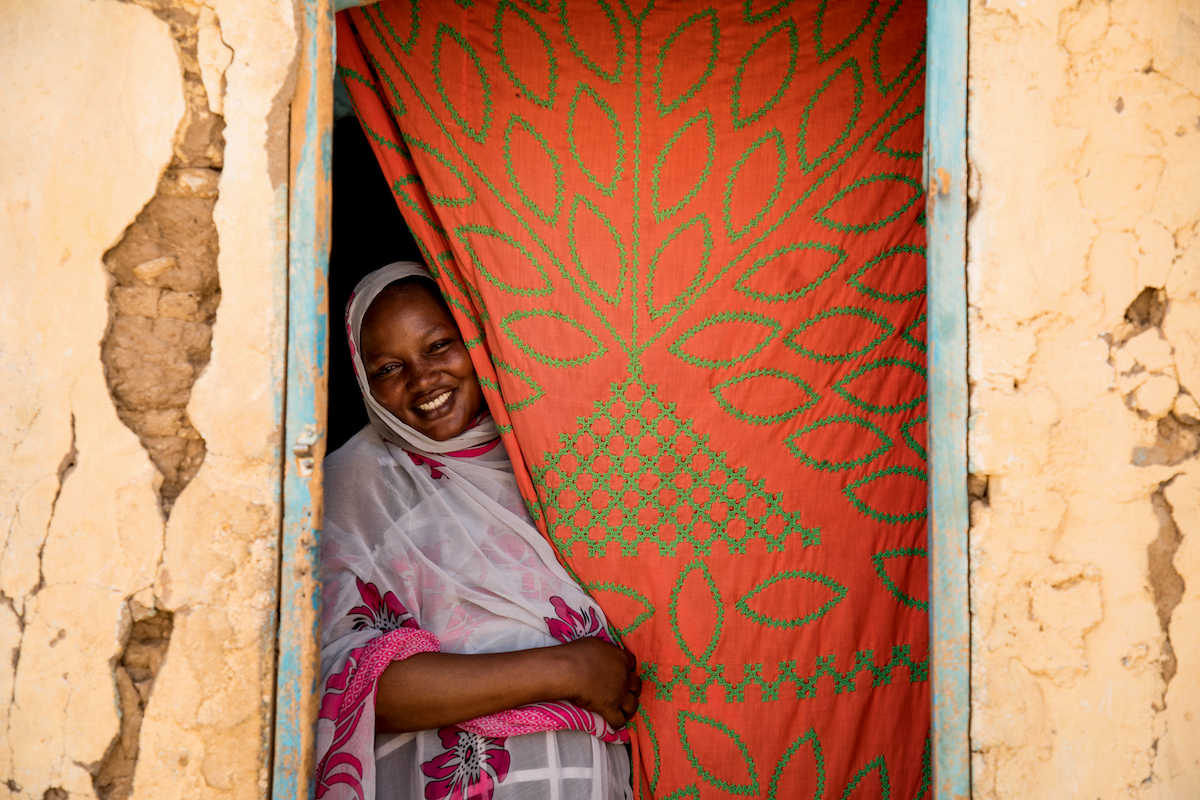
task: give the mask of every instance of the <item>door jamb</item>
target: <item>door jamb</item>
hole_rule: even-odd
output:
[[[284,445],[293,451],[284,453],[283,518],[280,554],[279,614],[271,798],[302,800],[315,797],[315,737],[319,691],[320,631],[319,537],[323,516],[322,468],[326,439],[328,297],[327,286],[330,243],[331,162],[333,115],[334,11],[330,0],[300,0],[297,83],[290,116],[288,307]]]
[[[970,711],[970,645],[967,468],[967,426],[968,422],[966,254],[967,192],[967,66],[969,0],[930,0],[928,5],[925,134],[925,175],[927,206],[929,453],[930,486],[929,519],[932,730],[934,800],[963,800],[971,795],[969,731]]]

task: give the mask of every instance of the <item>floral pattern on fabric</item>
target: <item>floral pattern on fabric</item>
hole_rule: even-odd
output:
[[[484,736],[464,730],[456,726],[447,726],[438,731],[445,752],[420,765],[422,772],[432,780],[425,787],[425,800],[491,800],[495,787],[507,777],[511,757],[504,746],[505,738]]]
[[[432,633],[414,628],[390,631],[350,653],[342,670],[328,678],[319,711],[319,719],[332,721],[334,725],[332,740],[317,768],[316,797],[321,798],[335,786],[344,784],[359,800],[369,800],[362,786],[366,768],[361,755],[372,752],[371,745],[374,739],[374,703],[378,678],[391,663],[422,652],[436,652],[441,648],[438,639]]]
[[[354,630],[374,629],[387,632],[405,628],[418,629],[417,625],[411,614],[391,591],[381,596],[378,588],[373,584],[356,579],[358,589],[364,604],[353,608],[349,612],[355,619],[353,626]]]
[[[613,643],[606,627],[595,608],[582,608],[577,611],[571,607],[560,597],[549,598],[558,618],[544,617],[551,635],[557,640],[564,643],[587,637],[595,637],[607,642]]]

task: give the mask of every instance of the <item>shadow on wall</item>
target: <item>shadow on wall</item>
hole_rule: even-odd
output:
[[[384,265],[399,260],[424,260],[399,210],[362,129],[354,116],[339,118],[334,129],[333,157],[332,238],[329,285],[328,428],[328,452],[334,451],[368,422],[351,365],[344,324],[344,310],[353,288],[363,276]]]

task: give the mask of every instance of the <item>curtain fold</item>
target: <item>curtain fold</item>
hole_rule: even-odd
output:
[[[643,794],[656,797],[920,798],[930,787],[926,549],[924,192],[921,184],[926,6],[917,0],[647,2],[635,0],[389,0],[338,14],[338,67],[393,193],[457,317],[533,516],[569,570],[597,599],[643,665],[645,688],[635,731]]]

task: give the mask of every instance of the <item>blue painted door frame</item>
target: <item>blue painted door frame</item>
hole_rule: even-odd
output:
[[[968,0],[930,0],[928,8],[925,161],[928,226],[928,335],[930,475],[929,526],[934,775],[934,799],[958,800],[970,797],[969,719],[970,715],[970,655],[967,540],[968,527],[967,478],[967,329],[966,300],[967,86]]]
[[[288,347],[285,425],[286,460],[284,473],[278,649],[271,795],[278,800],[308,800],[314,796],[314,754],[319,668],[319,579],[317,546],[322,522],[321,464],[325,438],[327,296],[334,57],[333,3],[329,0],[299,0],[301,24],[297,92],[292,104],[290,154]],[[966,454],[967,413],[966,252],[966,145],[968,0],[929,0],[924,172],[927,189],[930,485],[929,518],[934,781],[934,800],[964,800],[970,796],[969,681],[970,646],[968,596]],[[356,0],[336,0],[339,6],[361,4]]]

